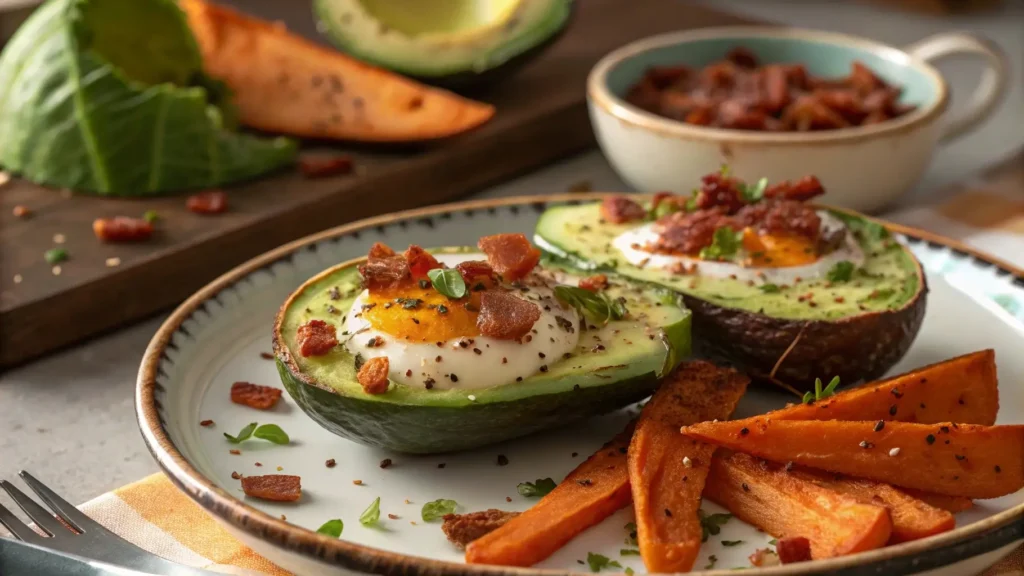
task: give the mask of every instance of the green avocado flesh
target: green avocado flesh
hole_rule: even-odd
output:
[[[279,313],[273,342],[284,387],[309,416],[331,432],[360,443],[407,453],[439,453],[486,445],[617,409],[647,396],[662,377],[690,353],[690,312],[684,308],[679,297],[668,291],[617,281],[605,291],[610,298],[625,297],[628,317],[581,332],[579,344],[570,357],[551,363],[547,372],[534,374],[521,381],[483,389],[441,390],[407,386],[392,381],[386,394],[366,394],[356,379],[355,358],[341,344],[325,356],[303,357],[297,352],[296,333],[298,327],[315,318],[336,326],[342,341],[343,319],[356,297],[364,290],[356,262],[331,269],[312,279],[295,292]],[[484,259],[481,254],[461,253],[453,261]],[[570,276],[561,281],[575,286],[578,276]],[[331,300],[331,291],[337,287],[341,299]],[[439,255],[441,262],[453,263]]]
[[[499,67],[543,44],[558,33],[565,26],[571,11],[571,0],[315,0],[314,7],[320,28],[337,46],[361,59],[402,73],[428,79],[468,73],[479,74]]]
[[[654,283],[721,307],[742,310],[775,318],[795,320],[835,320],[869,313],[901,309],[913,301],[922,288],[918,264],[910,252],[891,239],[881,226],[859,217],[838,211],[828,211],[843,222],[858,241],[866,256],[865,265],[855,270],[848,281],[829,282],[824,277],[804,279],[772,293],[745,281],[722,278],[701,277],[697,274],[676,274],[663,269],[641,268],[627,262],[611,243],[617,236],[644,223],[611,224],[602,220],[598,204],[552,207],[542,215],[536,227],[535,242],[547,251],[581,269],[611,271],[635,280]]]

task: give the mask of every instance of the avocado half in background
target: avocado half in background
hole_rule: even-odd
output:
[[[449,88],[465,88],[494,82],[509,74],[539,54],[565,30],[572,12],[572,0],[314,0],[314,10],[319,30],[341,49],[360,59],[428,83]]]
[[[698,267],[695,273],[674,273],[665,269],[630,264],[622,250],[622,235],[652,223],[648,221],[616,225],[602,219],[599,203],[551,208],[540,216],[533,242],[548,254],[580,269],[611,272],[628,278],[669,288],[681,294],[693,315],[694,354],[737,366],[756,379],[778,381],[803,391],[812,390],[816,377],[826,382],[838,375],[844,385],[876,379],[902,358],[911,345],[921,325],[925,311],[927,288],[921,265],[905,246],[892,239],[885,228],[859,215],[818,207],[846,228],[866,258],[862,266],[850,272],[849,280],[832,282],[827,279],[831,266],[820,271],[816,278],[801,279],[784,287],[742,277],[702,278]]]
[[[362,278],[358,269],[364,258],[338,265],[307,281],[290,296],[280,310],[274,327],[273,345],[282,382],[293,399],[314,421],[333,433],[359,443],[407,453],[437,453],[467,449],[514,438],[618,409],[649,396],[660,379],[690,354],[690,314],[677,294],[652,285],[640,286],[621,278],[604,290],[609,299],[625,298],[626,317],[603,324],[590,319],[586,330],[578,330],[579,319],[574,310],[542,328],[543,316],[534,326],[541,329],[533,339],[534,349],[547,345],[548,335],[578,338],[568,354],[548,354],[544,367],[516,379],[526,362],[511,360],[500,367],[511,374],[507,382],[485,388],[473,387],[474,373],[493,379],[504,352],[479,335],[468,347],[460,347],[459,338],[437,343],[405,342],[402,334],[384,333],[387,351],[379,343],[375,349],[391,357],[392,378],[385,394],[367,394],[357,380],[357,354],[369,333],[347,334],[353,303],[360,302],[357,310],[367,311]],[[397,323],[415,330],[441,320],[435,301],[447,303],[449,309],[461,304],[444,301],[431,287],[411,287],[406,297],[374,307],[402,320],[408,314],[409,323]],[[414,386],[400,383],[393,376],[399,353],[413,359],[417,366],[432,366],[437,355],[447,359],[436,366],[448,370],[460,363],[458,385],[444,381],[428,389],[417,380]],[[340,343],[325,355],[305,357],[298,353],[297,328],[314,319],[335,325]],[[451,267],[465,260],[485,260],[484,255],[464,247],[431,251],[440,262]],[[580,277],[567,268],[543,263],[537,269],[556,275],[557,282],[575,287]],[[418,300],[422,303],[409,309],[403,303]],[[346,343],[345,338],[360,338],[358,342]],[[568,317],[577,325],[569,330]],[[446,309],[444,317],[457,316]]]

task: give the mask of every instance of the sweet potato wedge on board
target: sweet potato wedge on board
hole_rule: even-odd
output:
[[[931,506],[954,513],[965,511],[970,509],[974,506],[974,502],[970,498],[942,495],[929,492],[905,488],[901,489],[909,495],[926,503]]]
[[[626,429],[575,469],[553,490],[532,507],[495,530],[471,542],[466,548],[466,562],[472,564],[487,564],[511,566],[531,566],[545,559],[581,532],[603,520],[613,513],[629,504],[631,498],[626,467],[627,450],[633,431],[632,423]]]
[[[925,423],[952,422],[971,424],[994,425],[999,407],[998,385],[994,350],[983,350],[920,368],[892,378],[843,391],[827,399],[810,404],[799,404],[764,415],[776,420],[893,420]]]
[[[702,423],[682,428],[683,433],[694,438],[777,462],[791,462],[819,469],[946,495],[973,498],[995,498],[1024,489],[1024,426],[993,426],[891,422],[803,421],[773,419],[761,417],[744,420]]]
[[[702,529],[698,516],[705,480],[715,450],[714,446],[679,435],[680,426],[708,420],[728,418],[745,392],[750,379],[734,370],[719,368],[710,363],[697,361],[684,364],[665,380],[642,411],[629,448],[629,477],[636,516],[639,548],[645,565],[650,572],[672,573],[689,571],[697,558],[702,540]]]
[[[332,49],[315,44],[272,23],[247,16],[232,9],[198,0],[181,0],[180,5],[184,10],[202,53],[205,72],[231,87],[242,124],[265,131],[307,137],[377,142],[416,141],[440,138],[464,132],[489,120],[494,114],[493,106],[463,98],[447,91],[432,88],[354,59]]]
[[[791,537],[805,537],[810,541],[812,557],[818,559],[839,556],[882,547],[889,541],[892,525],[889,513],[885,507],[862,503],[857,500],[788,473],[782,465],[766,462],[742,453],[721,453],[720,457],[713,458],[704,491],[704,496],[729,510],[735,516],[748,523],[758,527],[778,538]]]

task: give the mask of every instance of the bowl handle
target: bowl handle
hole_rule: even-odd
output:
[[[964,32],[952,32],[933,35],[916,42],[904,48],[911,56],[928,62],[936,62],[953,55],[972,54],[982,57],[984,68],[982,77],[965,109],[945,122],[940,137],[940,142],[946,142],[956,139],[974,129],[992,113],[1005,95],[1007,87],[1008,67],[1006,57],[997,45],[984,38]]]

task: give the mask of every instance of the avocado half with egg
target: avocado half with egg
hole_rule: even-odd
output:
[[[314,8],[319,30],[341,49],[363,60],[436,85],[457,88],[493,81],[511,72],[537,55],[558,37],[566,27],[572,13],[572,0],[314,0]]]
[[[613,282],[602,292],[606,302],[622,302],[626,312],[622,319],[601,322],[550,296],[553,286],[570,286],[576,293],[579,274],[559,265],[537,267],[528,279],[515,284],[511,290],[542,308],[541,317],[522,341],[499,340],[480,335],[475,324],[481,296],[472,289],[464,298],[450,299],[423,279],[397,291],[373,293],[366,289],[358,266],[367,260],[361,258],[332,267],[296,289],[279,311],[274,330],[274,349],[282,382],[294,401],[321,426],[340,436],[363,444],[408,453],[440,453],[476,447],[524,435],[610,411],[643,399],[690,351],[690,314],[677,294],[654,286],[638,287],[624,279]],[[300,327],[317,320],[336,327],[339,343],[322,356],[303,356],[297,335]],[[358,366],[377,356],[389,357],[389,381],[385,393],[368,394],[357,377]],[[483,255],[465,248],[431,251],[443,265],[454,268],[459,262],[484,260]]]
[[[649,252],[658,230],[654,215],[616,225],[603,216],[600,203],[552,207],[542,214],[535,230],[535,243],[548,253],[580,269],[613,272],[624,277],[669,288],[681,294],[693,314],[694,354],[737,366],[758,379],[780,382],[804,391],[812,389],[816,377],[826,382],[837,375],[845,385],[880,377],[905,354],[919,330],[925,311],[927,286],[919,261],[881,225],[850,212],[814,207],[825,229],[842,232],[842,243],[826,255],[812,254],[808,248],[798,248],[797,265],[773,266],[770,258],[758,253],[759,267],[743,257],[745,238],[738,241],[737,258],[701,260],[698,254],[689,258]],[[775,249],[793,250],[780,241]]]

